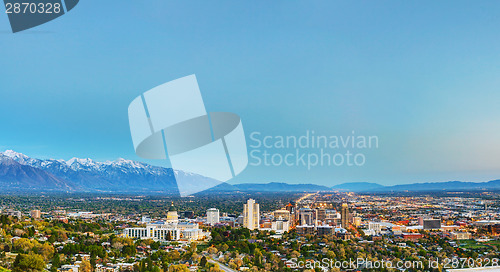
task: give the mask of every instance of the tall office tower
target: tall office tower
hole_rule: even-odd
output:
[[[314,212],[312,209],[308,208],[302,208],[300,209],[299,210],[299,217],[300,225],[308,225],[310,226],[315,225],[315,221]]]
[[[214,225],[220,222],[219,219],[219,210],[215,208],[211,208],[207,210],[207,223],[213,226]]]
[[[346,229],[348,228],[349,216],[348,206],[347,203],[343,203],[341,209],[341,224],[342,228]]]
[[[316,217],[317,221],[321,221],[321,224],[324,224],[325,223],[326,215],[326,209],[324,208],[320,208],[316,210]]]
[[[243,215],[244,219],[243,222],[243,226],[251,230],[258,229],[259,227],[259,218],[260,220],[259,205],[253,199],[249,199],[245,205],[244,203],[244,208]]]
[[[325,211],[325,223],[326,225],[337,226],[340,221],[340,215],[337,211],[332,209],[329,209]]]
[[[290,202],[286,207],[286,208],[290,213],[294,213],[296,208],[296,203],[294,201],[290,201]]]
[[[37,219],[41,218],[41,211],[39,210],[34,210],[30,211],[30,214],[33,219]]]
[[[356,216],[355,218],[354,216],[353,223],[356,227],[359,227],[361,224],[361,217]]]
[[[280,209],[282,210],[277,210],[273,212],[273,215],[275,219],[277,219],[281,218],[287,221],[290,220],[290,212],[288,210]]]

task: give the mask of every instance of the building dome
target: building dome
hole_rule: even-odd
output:
[[[169,207],[169,211],[176,211],[176,207],[175,209],[174,205],[172,201],[170,208]]]
[[[178,222],[178,214],[174,206],[173,201],[172,203],[167,214],[167,224],[177,224]]]

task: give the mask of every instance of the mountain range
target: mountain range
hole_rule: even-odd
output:
[[[174,176],[174,171],[170,168],[163,168],[129,160],[121,159],[115,161],[99,162],[88,159],[73,158],[67,161],[50,159],[46,160],[31,158],[23,154],[8,150],[0,154],[0,188],[4,191],[24,191],[29,190],[96,192],[151,192],[178,193],[177,186]],[[188,174],[194,178],[206,179],[205,177]],[[180,170],[177,174],[188,175]]]
[[[313,184],[292,184],[272,182],[263,184],[261,183],[248,183],[231,185],[224,183],[209,190],[225,192],[235,191],[258,192],[307,192],[330,191],[346,192],[369,193],[402,192],[423,192],[452,191],[464,191],[487,190],[500,190],[500,179],[487,182],[468,182],[452,181],[446,182],[418,183],[406,184],[390,186],[386,186],[375,183],[364,182],[344,183],[330,187]]]
[[[416,183],[386,186],[375,183],[362,182],[354,183],[344,183],[331,187],[335,191],[364,192],[403,192],[408,191],[415,192],[419,192],[427,191],[425,192],[448,191],[462,191],[485,190],[500,190],[500,180],[494,180],[486,182],[465,182],[459,181],[437,182]]]
[[[217,191],[220,192],[232,192],[236,191],[253,192],[308,192],[327,191],[331,191],[331,188],[325,186],[313,184],[291,184],[285,183],[272,182],[268,183],[248,183],[236,184],[232,185],[227,183],[223,183],[206,191],[211,192]]]
[[[130,193],[155,193],[178,194],[175,176],[183,175],[182,180],[192,182],[193,184],[206,182],[217,183],[206,177],[188,172],[150,165],[132,160],[120,159],[114,161],[98,162],[91,159],[73,158],[67,161],[51,159],[44,160],[29,157],[11,150],[0,153],[0,192],[22,191],[91,192]],[[231,192],[235,191],[258,192],[307,192],[330,191],[369,192],[438,191],[495,190],[500,190],[500,179],[487,182],[465,182],[457,181],[407,184],[388,186],[366,182],[344,183],[330,187],[313,184],[293,184],[273,182],[264,184],[260,183],[229,184],[223,183],[207,191]]]

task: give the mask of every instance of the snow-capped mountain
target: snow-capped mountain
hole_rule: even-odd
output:
[[[178,193],[177,185],[175,180],[174,171],[170,168],[166,168],[154,166],[139,162],[120,158],[114,161],[99,162],[89,159],[73,158],[67,161],[51,159],[44,160],[29,157],[25,155],[11,150],[0,153],[0,162],[10,162],[8,165],[0,164],[0,180],[17,180],[18,176],[9,171],[5,171],[5,176],[1,177],[2,169],[10,168],[15,161],[16,167],[25,168],[45,174],[44,178],[51,180],[60,186],[55,186],[62,190],[89,191],[122,192],[155,192]],[[182,174],[184,177],[189,176],[195,182],[202,182],[211,180],[202,176],[177,170],[175,174]],[[29,188],[36,188],[43,178],[31,181],[34,183]],[[4,188],[9,188],[8,184],[3,183]],[[6,175],[10,173],[13,175]]]
[[[46,190],[69,191],[77,189],[77,186],[66,180],[59,178],[48,172],[38,168],[25,164],[20,163],[10,157],[0,154],[0,191],[14,191],[37,190]],[[16,159],[22,159],[21,157]]]

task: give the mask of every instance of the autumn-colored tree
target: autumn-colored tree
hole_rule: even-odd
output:
[[[19,251],[26,252],[26,253],[32,250],[34,246],[34,245],[29,239],[25,238],[21,238],[14,241],[13,244],[14,249]]]
[[[169,272],[189,272],[189,268],[186,265],[180,264],[176,265],[173,265],[169,266],[168,271]]]
[[[35,249],[36,253],[40,254],[46,262],[51,259],[55,251],[54,247],[48,243],[44,243],[46,244],[41,244],[37,245]]]
[[[79,271],[84,272],[91,272],[93,271],[90,261],[82,261],[82,263],[80,265]]]
[[[208,251],[209,254],[214,254],[218,253],[218,252],[217,248],[212,246],[213,247],[209,247],[207,251]]]

